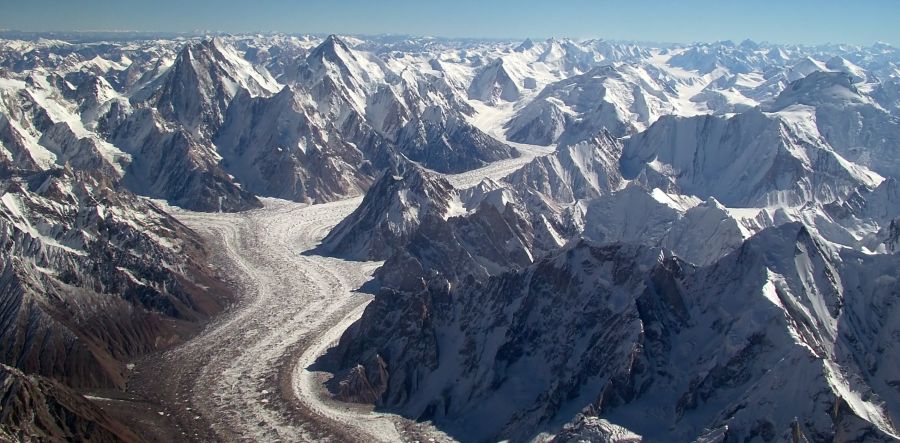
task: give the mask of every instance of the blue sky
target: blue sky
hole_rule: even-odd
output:
[[[315,1],[293,0],[138,0],[0,0],[0,28],[29,31],[104,30],[160,31],[171,32],[204,31],[244,32],[269,31],[297,33],[394,34],[510,38],[563,36],[580,38],[597,37],[648,41],[679,42],[750,39],[797,43],[847,42],[868,44],[880,40],[900,47],[900,0],[758,0],[635,0],[617,1],[595,0],[456,0],[452,1],[404,0],[347,0]]]

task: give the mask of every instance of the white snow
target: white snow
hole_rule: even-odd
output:
[[[123,165],[131,161],[131,156],[125,153],[85,127],[80,116],[73,110],[68,109],[57,97],[53,96],[53,91],[45,77],[37,77],[37,87],[28,89],[32,96],[41,107],[46,110],[51,119],[56,123],[66,123],[77,137],[91,139],[100,147],[100,152],[108,163],[114,167],[120,176],[124,175]]]
[[[299,408],[310,418],[327,427],[350,430],[367,441],[398,441],[401,435],[396,424],[403,419],[392,415],[368,413],[326,400],[316,375],[306,369],[359,315],[371,297],[355,291],[381,263],[377,262],[362,263],[304,254],[318,243],[328,231],[361,203],[361,197],[337,202],[312,206],[272,199],[265,200],[266,208],[237,214],[197,213],[171,208],[172,214],[219,246],[219,255],[232,275],[240,281],[241,299],[235,309],[222,316],[197,337],[163,356],[169,361],[201,365],[199,376],[190,383],[195,387],[190,396],[191,407],[212,423],[217,435],[241,435],[260,440],[279,439],[293,441],[315,439],[314,434],[288,419],[283,410]],[[288,358],[297,381],[293,385],[288,405],[266,393],[282,392],[275,376],[285,363],[282,359],[301,352],[299,361]],[[178,372],[179,377],[191,377],[190,372]]]
[[[40,241],[44,246],[61,249],[70,253],[81,256],[87,256],[86,252],[61,244],[54,238],[48,235],[42,233],[30,222],[26,212],[26,204],[22,202],[20,196],[12,193],[5,193],[0,197],[0,201],[3,205],[0,209],[20,229],[33,238]]]

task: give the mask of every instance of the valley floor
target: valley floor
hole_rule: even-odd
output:
[[[372,296],[353,291],[368,279],[378,263],[349,262],[332,258],[302,254],[314,247],[330,229],[358,206],[360,198],[313,206],[269,199],[262,209],[235,214],[211,214],[172,210],[173,215],[206,238],[217,265],[241,294],[241,300],[194,339],[137,368],[136,387],[151,397],[154,377],[160,391],[158,400],[188,439],[203,441],[402,441],[400,418],[324,403],[314,385],[294,383],[293,376],[307,373],[306,368],[316,356],[309,352],[323,350],[340,334],[330,334],[336,325],[346,325],[358,316]]]
[[[139,409],[126,414],[132,418],[143,410],[155,420],[141,419],[150,430],[166,421],[173,429],[153,432],[146,437],[180,435],[187,441],[442,441],[448,438],[429,426],[388,414],[373,412],[370,407],[332,402],[322,386],[327,374],[313,372],[308,369],[362,313],[372,296],[356,291],[381,263],[348,261],[304,253],[313,249],[332,228],[361,203],[362,197],[313,206],[272,199],[265,200],[265,208],[239,213],[200,213],[171,208],[171,214],[206,238],[215,263],[241,295],[237,303],[205,328],[198,336],[171,350],[138,363],[130,387],[142,397]],[[448,177],[455,185],[472,185],[484,178],[501,178],[542,152],[532,149],[517,159],[493,164],[476,171]],[[109,402],[105,406],[110,409],[126,407]]]

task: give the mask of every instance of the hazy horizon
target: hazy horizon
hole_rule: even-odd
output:
[[[502,40],[537,39],[563,37],[579,39],[596,38],[661,43],[680,43],[753,40],[784,44],[817,45],[831,43],[869,45],[879,42],[900,46],[900,28],[894,26],[893,19],[900,16],[900,2],[888,0],[866,0],[850,4],[846,2],[799,0],[786,4],[772,0],[752,2],[723,2],[715,0],[689,0],[673,4],[659,0],[637,0],[626,5],[607,1],[571,0],[559,2],[502,0],[485,4],[471,0],[460,0],[449,4],[434,2],[421,4],[408,0],[390,0],[376,3],[359,0],[344,1],[340,7],[321,2],[274,0],[264,0],[251,4],[237,0],[181,2],[169,0],[127,5],[107,0],[89,0],[61,4],[54,0],[33,0],[26,3],[0,0],[5,15],[0,19],[0,28],[7,32],[39,33],[118,32],[201,35],[205,33],[253,33],[373,35],[399,35]]]

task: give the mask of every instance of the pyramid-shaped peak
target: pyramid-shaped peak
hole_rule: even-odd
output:
[[[535,44],[530,38],[526,38],[523,42],[514,49],[514,51],[519,52],[524,52],[534,48]]]
[[[337,59],[343,59],[345,54],[351,54],[351,50],[344,40],[335,34],[331,34],[322,41],[309,55],[309,59],[320,59],[325,58],[333,61]]]
[[[443,192],[448,192],[453,189],[451,184],[444,178],[436,174],[428,172],[419,166],[411,165],[399,176],[399,180],[394,176],[394,180],[404,182],[404,188],[415,190],[422,190],[439,189]]]
[[[749,38],[742,41],[739,46],[742,48],[750,50],[755,50],[759,49],[759,45],[755,42]]]
[[[179,55],[179,59],[186,60],[191,59],[198,60],[209,59],[209,60],[225,58],[225,54],[229,49],[228,44],[220,37],[209,37],[199,41],[193,41],[184,46]]]
[[[320,47],[332,47],[337,46],[349,50],[349,47],[345,41],[339,36],[335,34],[331,34],[324,39]]]

